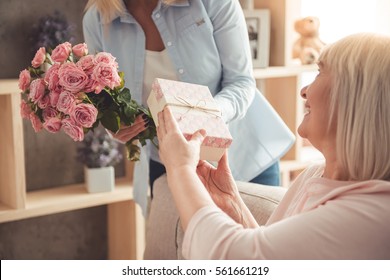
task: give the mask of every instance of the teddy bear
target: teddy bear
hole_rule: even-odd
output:
[[[321,49],[325,46],[324,42],[320,40],[319,35],[319,30],[320,22],[318,18],[313,16],[309,16],[307,17],[301,18],[295,21],[294,28],[296,32],[300,34],[300,38],[294,43],[293,48],[293,59],[298,58],[303,65],[315,63],[319,56]]]

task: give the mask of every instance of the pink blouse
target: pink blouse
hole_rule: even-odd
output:
[[[360,182],[331,180],[320,177],[323,171],[323,166],[316,165],[307,169],[298,176],[266,224],[255,229],[244,229],[241,225],[236,223],[217,207],[205,207],[199,210],[192,218],[184,235],[183,248],[183,256],[188,259],[390,259],[390,181],[374,180]]]

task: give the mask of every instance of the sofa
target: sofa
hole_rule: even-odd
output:
[[[146,223],[146,240],[144,255],[145,260],[164,260],[183,259],[182,252],[183,231],[180,223],[180,219],[168,186],[166,176],[164,175],[155,181],[153,191],[154,197],[150,205],[149,214]],[[276,207],[286,192],[286,188],[280,187],[275,187],[243,182],[237,182],[240,193],[244,201],[260,225],[265,224],[269,217]]]

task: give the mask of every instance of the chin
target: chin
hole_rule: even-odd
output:
[[[307,134],[305,132],[304,125],[302,124],[298,127],[297,131],[298,135],[303,138],[307,138]]]

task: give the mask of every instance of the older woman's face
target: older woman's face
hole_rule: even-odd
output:
[[[335,137],[335,129],[331,128],[331,132],[327,131],[327,128],[330,116],[329,104],[330,100],[330,82],[331,84],[330,74],[327,70],[326,66],[319,62],[319,72],[315,79],[312,83],[301,90],[301,96],[306,100],[305,105],[305,111],[304,118],[298,128],[298,132],[301,137],[306,138],[310,141],[312,145],[321,151],[323,151],[325,145],[329,145],[330,143],[334,143]]]

